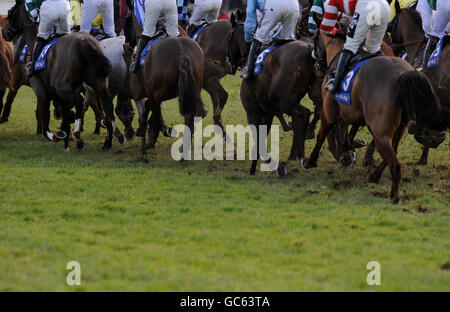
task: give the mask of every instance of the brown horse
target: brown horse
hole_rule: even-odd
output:
[[[294,137],[290,155],[290,159],[304,158],[304,145],[307,128],[309,123],[310,111],[299,103],[311,89],[316,80],[314,72],[314,61],[312,57],[312,45],[301,41],[291,41],[283,44],[268,55],[264,62],[262,73],[251,80],[242,82],[241,89],[241,100],[247,115],[248,124],[255,126],[258,131],[260,125],[266,125],[270,128],[274,117],[284,113],[292,117],[292,125],[294,133]],[[248,50],[248,46],[244,39],[244,24],[235,24],[229,39],[229,59],[235,68],[243,65]],[[257,160],[253,160],[250,172],[253,176],[256,172]],[[258,142],[260,133],[256,133],[255,142]],[[277,174],[284,174],[283,170],[278,170]]]
[[[161,106],[162,102],[178,97],[180,113],[185,119],[185,125],[190,128],[192,133],[194,116],[206,116],[201,97],[201,91],[203,80],[203,75],[204,67],[202,50],[193,40],[183,37],[177,38],[166,38],[153,45],[146,58],[145,65],[138,73],[131,75],[132,94],[134,99],[138,101],[147,98],[144,110],[139,119],[139,128],[136,134],[142,137],[142,142],[141,151],[145,155],[147,147],[152,148],[155,144],[160,132],[164,126],[161,110]],[[149,146],[146,145],[146,131],[149,124]],[[152,114],[150,120],[147,119],[151,110]]]
[[[3,109],[3,98],[5,93],[8,88],[10,93],[15,92],[13,84],[12,72],[12,68],[14,55],[14,51],[12,45],[4,40],[3,36],[0,33],[0,113]]]
[[[414,7],[406,9],[401,9],[397,0],[395,4],[396,11],[396,15],[393,21],[391,29],[392,44],[397,55],[406,52],[408,62],[416,68],[420,66],[423,54],[427,41],[422,26],[422,22],[420,14]],[[425,72],[429,78],[438,97],[439,97],[441,105],[450,108],[450,43],[443,47],[441,58],[441,65],[430,69]],[[437,148],[445,139],[445,132],[441,133],[424,128],[423,125],[416,124],[409,128],[418,141],[423,144],[423,152],[418,164],[424,165],[427,164],[428,153],[430,148]],[[446,42],[450,42],[450,37],[446,37]]]
[[[444,130],[450,126],[450,110],[440,107],[439,102],[428,78],[423,74],[418,72],[407,62],[397,57],[379,56],[371,59],[361,67],[356,77],[352,90],[352,105],[347,105],[336,101],[334,95],[323,89],[324,102],[321,118],[321,126],[315,147],[309,158],[306,162],[302,161],[302,167],[307,171],[316,166],[320,150],[330,130],[338,121],[343,120],[348,124],[359,125],[367,125],[374,138],[376,148],[383,158],[381,165],[377,168],[369,178],[369,182],[378,182],[385,167],[389,166],[392,177],[392,185],[390,197],[393,203],[397,203],[399,199],[398,190],[401,179],[401,165],[396,155],[398,146],[408,124],[409,120],[414,120],[436,130]],[[331,39],[322,34],[315,49],[320,58],[326,58],[329,66],[339,51],[343,48],[344,39],[340,38]],[[347,147],[339,146],[341,154],[345,154]],[[378,77],[383,77],[382,81]]]
[[[105,122],[108,132],[103,148],[108,150],[112,145],[113,129],[115,125],[112,100],[107,88],[108,82],[108,77],[111,67],[109,60],[105,57],[99,44],[91,35],[83,33],[73,33],[60,38],[49,51],[46,68],[36,73],[31,80],[31,85],[37,97],[38,106],[36,113],[39,128],[46,139],[56,141],[64,139],[66,152],[68,149],[70,124],[75,121],[74,135],[79,151],[83,150],[85,145],[80,136],[84,114],[83,99],[80,93],[84,86],[89,86],[100,97],[102,106],[106,116]],[[31,22],[22,0],[16,0],[16,4],[9,13],[6,33],[9,38],[13,38],[23,33],[28,46],[33,47],[36,37],[36,25]],[[50,105],[51,100],[59,102],[62,110],[62,121],[61,130],[55,135],[49,131]],[[73,106],[76,110],[75,117],[71,110]]]

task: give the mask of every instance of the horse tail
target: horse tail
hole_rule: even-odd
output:
[[[179,105],[180,113],[182,116],[195,114],[201,116],[207,115],[206,114],[203,107],[203,103],[201,99],[196,85],[193,71],[194,70],[191,58],[186,55],[181,55],[178,60],[178,71],[179,75],[178,80],[178,87]]]
[[[86,39],[88,40],[84,40],[83,49],[79,50],[87,66],[87,68],[91,69],[95,71],[97,77],[103,79],[108,77],[111,71],[112,66],[108,58],[104,54],[101,49],[97,47],[96,43],[90,39]]]
[[[442,108],[438,98],[432,86],[430,81],[424,73],[414,70],[403,73],[399,78],[398,82],[400,90],[399,99],[402,103],[408,115],[409,119],[414,121],[432,130],[439,131],[443,131],[450,127],[450,110],[446,108]]]
[[[7,53],[7,46],[5,42],[1,36],[0,39],[0,79],[6,87],[11,88],[12,85],[11,70],[10,58]]]

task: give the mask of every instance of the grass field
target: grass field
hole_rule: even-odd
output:
[[[378,185],[366,184],[367,170],[360,163],[348,170],[341,170],[324,148],[317,168],[308,174],[300,170],[298,162],[288,162],[289,175],[281,180],[272,173],[257,172],[255,178],[248,175],[249,161],[220,162],[196,161],[179,163],[171,159],[170,150],[173,139],[160,138],[155,150],[150,151],[145,163],[139,153],[139,139],[122,147],[115,144],[110,152],[100,151],[105,132],[100,137],[91,134],[94,128],[93,113],[88,111],[85,129],[86,152],[79,154],[72,142],[70,155],[64,152],[63,143],[50,143],[35,135],[35,98],[30,88],[22,88],[13,108],[9,123],[0,125],[0,291],[119,291],[330,291],[334,290],[355,291],[450,291],[450,214],[449,139],[437,150],[431,151],[428,167],[414,166],[422,150],[409,134],[400,142],[399,157],[403,164],[402,201],[397,206],[389,203],[390,175],[387,169]],[[245,113],[239,100],[239,81],[236,76],[223,79],[230,98],[224,112],[224,124],[246,124]],[[81,264],[81,286],[67,286],[66,281],[66,264],[73,259]],[[381,264],[381,286],[367,286],[367,263],[374,260]],[[164,113],[168,124],[182,123],[176,101],[167,102]],[[287,159],[292,134],[282,133],[281,158]],[[368,132],[364,128],[357,136],[368,140]],[[307,155],[311,152],[314,141],[307,141]],[[206,107],[211,111],[210,99],[204,95]],[[212,123],[211,113],[203,124]],[[359,150],[359,159],[363,157],[364,150]],[[52,121],[53,130],[59,123]]]

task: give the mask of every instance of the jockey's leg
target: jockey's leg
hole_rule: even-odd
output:
[[[195,33],[197,31],[197,27],[201,24],[205,15],[205,12],[203,6],[197,3],[194,6],[193,10],[192,15],[189,20],[189,24],[186,30],[189,37],[192,37]]]
[[[173,1],[165,4],[166,5],[164,17],[166,22],[166,30],[167,34],[171,37],[178,37],[180,34],[178,30],[178,10],[175,2]]]
[[[220,11],[221,6],[222,4],[222,0],[209,0],[210,4],[209,2],[208,10],[205,13],[205,21],[209,24],[211,24],[217,21]]]
[[[101,9],[101,11],[103,14],[103,26],[105,34],[109,37],[112,38],[116,37],[114,19],[114,6],[113,1],[106,1],[103,5]]]
[[[381,49],[381,46],[388,26],[390,15],[390,8],[384,0],[380,5],[378,12],[379,21],[374,20],[372,25],[370,26],[366,37],[365,48],[369,53],[374,54],[378,53]]]
[[[282,20],[282,30],[280,35],[282,40],[295,40],[295,35],[296,27],[299,16],[299,4],[297,0],[292,1],[287,2],[289,3],[284,3],[283,8],[285,11]]]
[[[267,0],[266,4],[266,8],[264,12],[263,18],[260,25],[255,34],[253,41],[252,41],[246,65],[242,70],[240,75],[244,80],[248,80],[252,78],[255,64],[255,62],[260,52],[261,47],[263,43],[269,41],[269,35],[271,31],[277,24],[282,18],[282,12],[278,11],[279,6],[276,0]]]
[[[57,34],[62,35],[69,34],[70,32],[70,25],[71,13],[70,6],[67,6],[65,10],[62,10],[61,15],[62,16],[58,19],[57,26]]]
[[[145,35],[142,35],[138,42],[136,52],[133,56],[132,59],[130,66],[130,72],[135,73],[139,72],[140,64],[140,56],[143,50],[144,50],[151,38]]]
[[[423,29],[427,35],[431,34],[432,28],[432,10],[428,2],[428,0],[419,0],[416,9],[420,14],[422,18],[422,25]]]
[[[97,4],[97,0],[92,0],[90,1],[84,1],[82,5],[81,6],[81,22],[80,31],[83,32],[90,33],[92,27],[92,23],[97,15],[98,15],[99,9]]]

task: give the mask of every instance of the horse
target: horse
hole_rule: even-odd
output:
[[[392,203],[398,203],[399,199],[398,191],[401,178],[401,164],[397,157],[397,148],[410,120],[416,121],[433,129],[441,131],[447,129],[450,125],[450,110],[442,108],[429,80],[423,73],[418,72],[407,62],[400,58],[389,56],[376,56],[364,63],[356,75],[351,94],[352,105],[347,105],[336,101],[334,95],[325,90],[325,78],[322,89],[324,101],[321,117],[321,125],[314,149],[308,159],[301,161],[302,168],[306,171],[310,171],[312,167],[317,167],[317,160],[324,141],[333,126],[342,120],[346,123],[359,126],[367,125],[374,139],[376,148],[383,158],[382,162],[369,177],[369,182],[378,182],[386,166],[389,166],[392,177],[392,184],[390,196]],[[345,38],[339,37],[330,39],[321,33],[315,45],[316,55],[330,66],[334,61],[336,55],[343,47]],[[341,156],[348,152],[348,139],[338,146]],[[382,81],[378,78],[382,76]]]
[[[79,151],[84,150],[85,145],[80,137],[84,112],[83,99],[80,93],[84,86],[90,87],[100,97],[102,107],[106,115],[106,126],[108,133],[103,146],[105,150],[111,148],[112,144],[113,131],[116,126],[114,118],[112,100],[107,88],[109,73],[111,69],[111,64],[104,54],[99,44],[91,35],[84,33],[72,33],[59,38],[48,53],[46,68],[36,73],[31,79],[31,85],[37,97],[38,103],[36,113],[38,124],[43,136],[50,141],[64,140],[65,151],[69,152],[69,144],[70,124],[75,120],[74,136]],[[6,34],[11,39],[22,33],[29,47],[33,47],[37,34],[36,24],[30,19],[23,0],[16,0],[16,3],[8,15]],[[61,129],[56,135],[49,131],[49,108],[51,99],[61,104],[62,114],[62,120]],[[76,110],[75,117],[71,110],[73,106]]]
[[[422,26],[422,20],[419,12],[413,7],[405,9],[401,9],[397,0],[395,4],[396,13],[390,31],[392,40],[392,44],[397,55],[406,52],[408,62],[416,68],[421,65],[423,53],[427,42]],[[450,44],[448,44],[442,49],[441,62],[439,66],[428,69],[426,73],[432,83],[434,89],[440,100],[441,105],[450,108]],[[414,134],[416,140],[423,145],[423,151],[418,164],[421,165],[426,165],[429,151],[430,148],[437,148],[445,139],[445,132],[441,133],[429,130],[418,124],[410,126],[410,132]],[[446,42],[450,42],[450,37],[446,37]]]
[[[146,137],[147,125],[149,125],[149,148],[153,147],[164,125],[161,112],[161,102],[169,100],[178,97],[180,113],[185,119],[185,125],[193,132],[193,124],[194,116],[206,117],[206,115],[201,98],[201,89],[203,81],[203,75],[204,67],[202,50],[193,40],[184,37],[174,38],[168,37],[154,44],[145,59],[145,66],[137,73],[131,75],[132,94],[134,99],[139,101],[146,98],[144,110],[139,119],[139,128],[137,132],[141,134],[142,138],[141,153],[146,155]],[[152,112],[151,118],[147,119],[150,112]]]
[[[266,125],[270,128],[274,117],[282,114],[286,114],[292,117],[292,124],[294,136],[289,159],[303,159],[305,138],[311,112],[299,103],[311,90],[311,86],[317,82],[314,69],[314,60],[312,56],[312,45],[302,41],[293,41],[291,42],[278,42],[282,45],[266,56],[261,74],[248,81],[244,80],[241,85],[240,95],[243,106],[246,111],[248,123],[259,129],[259,125]],[[248,46],[244,39],[244,27],[242,23],[233,24],[233,29],[229,37],[228,58],[234,68],[242,67],[245,62],[248,51]],[[250,174],[254,176],[259,156],[252,162]],[[255,143],[261,135],[257,129]],[[285,175],[282,170],[276,173]]]
[[[125,36],[119,36],[114,38],[108,38],[100,41],[99,43],[103,50],[105,55],[111,63],[111,71],[109,77],[108,90],[112,98],[117,97],[117,102],[115,110],[116,114],[125,126],[125,140],[133,140],[135,133],[132,124],[134,116],[134,112],[131,100],[131,94],[129,82],[129,64],[125,55]],[[92,89],[86,88],[85,107],[86,108],[90,105],[94,110],[96,118],[96,128],[94,133],[98,134],[104,118],[101,108],[96,106],[97,100],[94,104],[95,94]],[[116,133],[116,137],[120,138],[120,133]]]
[[[9,89],[9,94],[15,92],[13,82],[13,78],[11,77],[12,71],[12,67],[14,55],[14,51],[12,45],[4,40],[3,36],[0,33],[0,114],[3,109],[3,98],[5,94],[7,89]]]

